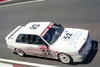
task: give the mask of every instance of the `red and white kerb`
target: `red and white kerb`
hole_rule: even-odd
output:
[[[0,2],[5,2],[10,1],[12,0],[0,0]]]
[[[22,66],[10,64],[0,62],[0,67],[25,67],[23,66]]]
[[[54,24],[55,23],[51,23],[43,32],[41,35],[43,38],[44,36],[48,31]]]

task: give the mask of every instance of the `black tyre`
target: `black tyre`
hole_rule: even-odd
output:
[[[58,55],[59,60],[63,63],[68,64],[72,63],[72,59],[71,56],[70,56],[66,54],[62,53]]]

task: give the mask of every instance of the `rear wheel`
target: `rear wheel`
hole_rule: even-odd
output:
[[[58,55],[59,60],[63,63],[67,64],[72,63],[72,60],[71,56],[67,55],[67,54],[62,53]]]
[[[23,52],[21,49],[16,49],[16,53],[20,56],[22,57],[25,56],[24,50]]]

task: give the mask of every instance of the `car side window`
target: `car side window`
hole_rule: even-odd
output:
[[[24,43],[25,41],[25,34],[20,34],[17,38],[16,42]]]
[[[32,44],[35,45],[33,44],[38,45],[46,45],[46,43],[39,37],[41,36],[27,34],[20,34],[16,40],[16,42],[23,43]]]

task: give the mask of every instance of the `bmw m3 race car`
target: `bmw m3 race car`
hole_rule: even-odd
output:
[[[24,26],[19,26],[12,31],[11,33],[7,35],[5,39],[7,44],[7,47],[14,52],[15,52],[20,56],[30,55],[43,57],[48,58],[58,59],[62,62],[65,63],[80,62],[84,60],[88,54],[91,48],[91,41],[89,31],[84,29],[69,28],[65,28],[60,25],[61,24],[57,24],[50,22],[31,22],[26,25]]]

